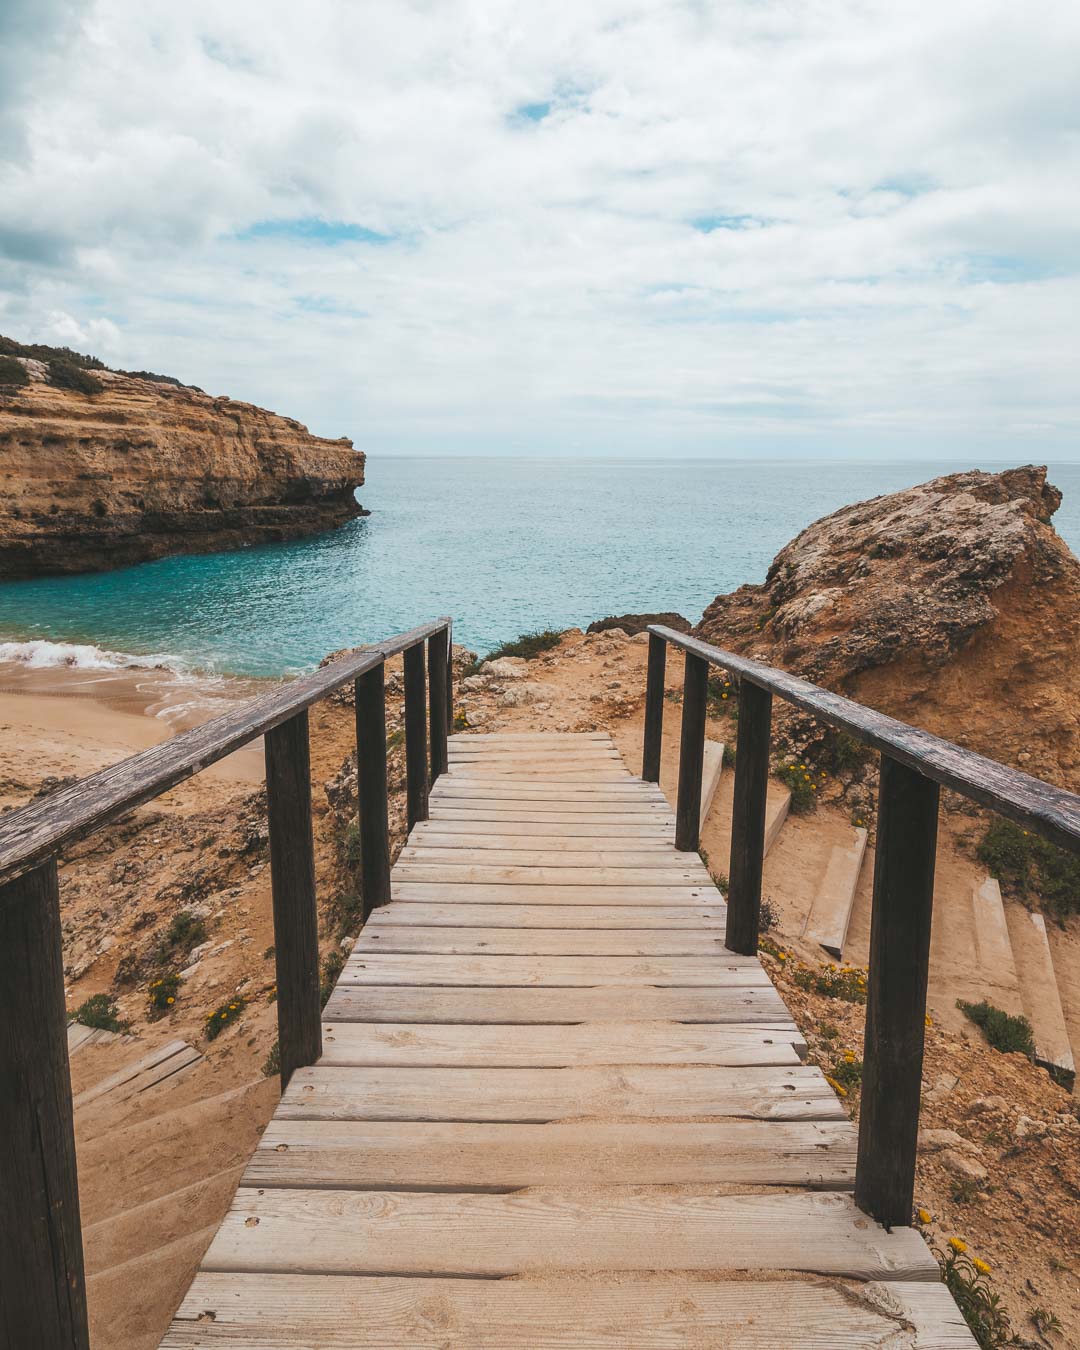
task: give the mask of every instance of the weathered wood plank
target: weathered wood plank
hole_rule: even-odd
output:
[[[539,869],[550,867],[626,870],[637,869],[682,873],[695,871],[705,880],[709,876],[696,854],[679,853],[669,848],[661,847],[638,851],[624,845],[608,852],[592,847],[576,848],[558,840],[552,849],[482,849],[474,845],[467,845],[463,848],[445,848],[426,841],[415,845],[408,845],[402,850],[398,866],[406,862],[433,865],[508,867]]]
[[[700,901],[712,904],[722,903],[722,896],[715,886],[682,881],[674,885],[624,885],[616,887],[591,885],[586,883],[552,883],[537,885],[501,883],[422,881],[405,880],[395,876],[392,894],[395,901],[439,901],[448,903],[461,900],[472,903],[510,904],[531,903],[587,905],[604,904],[658,906],[666,904],[683,906]]]
[[[763,1120],[846,1120],[846,1112],[816,1066],[721,1067],[643,1066],[548,1068],[343,1068],[318,1066],[296,1071],[278,1106],[277,1119],[452,1120],[542,1122],[586,1117],[688,1118],[714,1116]]]
[[[799,1032],[770,1030],[743,1025],[734,1027],[630,1022],[569,1026],[412,1026],[405,1024],[326,1023],[322,1066],[554,1067],[624,1064],[712,1064],[729,1066],[797,1064],[806,1044]]]
[[[434,813],[432,818],[418,825],[411,836],[413,841],[441,843],[449,839],[457,840],[475,836],[485,839],[493,835],[515,840],[511,846],[517,847],[517,841],[543,836],[549,838],[595,838],[617,840],[650,840],[673,847],[673,829],[663,822],[649,820],[611,823],[584,818],[575,821],[539,820],[501,821],[496,817],[486,819],[467,816],[463,819],[447,819]]]
[[[317,1189],[504,1190],[533,1186],[573,1186],[587,1177],[590,1186],[719,1184],[724,1185],[803,1186],[816,1189],[849,1190],[854,1176],[856,1135],[849,1122],[753,1122],[724,1120],[704,1123],[662,1122],[507,1125],[478,1123],[274,1121],[269,1124],[244,1175],[243,1186]]]
[[[589,988],[366,987],[338,984],[323,1013],[327,1021],[353,1021],[379,1023],[574,1024],[583,1023],[667,1020],[686,1023],[739,1023],[790,1024],[790,1015],[773,986],[700,989],[637,987],[630,998],[621,987]]]
[[[672,853],[672,841],[662,831],[630,833],[622,836],[608,835],[583,836],[564,833],[534,834],[513,834],[501,832],[499,826],[487,823],[488,833],[453,833],[453,826],[444,825],[442,830],[450,832],[417,834],[402,851],[402,856],[419,857],[429,848],[463,850],[540,851],[548,854],[566,851],[590,851],[606,852],[630,850],[635,853],[647,850],[668,860]]]
[[[918,1232],[898,1226],[890,1233],[860,1220],[849,1196],[836,1193],[728,1195],[611,1189],[596,1194],[535,1189],[507,1195],[464,1195],[241,1189],[203,1263],[208,1270],[509,1276],[533,1270],[714,1270],[727,1254],[743,1270],[779,1269],[870,1279],[938,1281],[938,1267]]]
[[[451,803],[435,803],[432,807],[430,821],[472,819],[487,821],[507,820],[542,823],[560,821],[571,823],[661,826],[674,832],[674,817],[663,804],[637,804],[533,802],[522,802],[497,797],[487,800],[462,800]]]
[[[769,986],[769,978],[754,959],[726,953],[713,957],[564,957],[399,955],[363,952],[351,955],[341,976],[340,985],[369,985],[490,986],[535,986],[566,987],[629,986],[739,988]]]
[[[406,925],[423,927],[532,929],[577,928],[592,930],[617,929],[665,930],[700,929],[710,924],[723,924],[725,909],[717,891],[716,903],[667,907],[579,905],[503,905],[452,903],[395,902],[374,912],[366,926],[366,931]]]
[[[583,781],[564,783],[530,779],[497,778],[487,779],[472,776],[458,780],[452,773],[444,776],[433,790],[441,801],[464,796],[477,797],[495,796],[500,799],[611,799],[616,801],[651,802],[667,807],[667,803],[659,789],[632,778],[616,781],[593,782]]]
[[[353,950],[364,955],[374,953],[497,956],[697,956],[725,958],[724,933],[718,925],[713,931],[608,929],[592,930],[581,928],[556,929],[460,928],[381,924],[374,928],[364,928]]]
[[[393,882],[471,882],[535,886],[547,884],[570,884],[599,887],[636,886],[670,886],[680,883],[695,883],[701,887],[711,884],[708,874],[699,866],[693,869],[676,865],[664,867],[515,866],[479,865],[455,863],[422,863],[408,860],[396,865],[393,871]]]

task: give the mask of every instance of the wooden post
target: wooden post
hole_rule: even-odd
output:
[[[270,730],[264,737],[277,980],[277,1008],[282,1091],[296,1068],[316,1063],[322,1052],[318,933],[312,827],[308,717],[306,709]]]
[[[725,944],[731,951],[751,956],[757,953],[771,734],[772,694],[744,678],[740,681],[738,731],[729,862],[729,886]]]
[[[358,801],[361,851],[361,877],[363,916],[365,920],[374,907],[389,904],[391,897],[388,814],[386,722],[385,703],[385,665],[381,663],[355,680],[355,716],[356,722]]]
[[[687,652],[685,658],[675,844],[677,851],[693,851],[699,848],[701,795],[705,730],[708,663],[705,659]]]
[[[57,1350],[89,1350],[89,1341],[67,1038],[58,879],[55,859],[0,887],[0,1346]]]
[[[404,652],[404,706],[407,788],[407,826],[410,831],[416,823],[428,819],[428,778],[426,720],[426,695],[423,645],[418,642]]]
[[[855,1192],[856,1205],[888,1227],[909,1224],[912,1217],[923,1055],[939,797],[938,784],[883,754],[881,758],[870,943],[868,992]]]
[[[662,638],[650,633],[649,638],[643,747],[642,780],[657,783],[660,779],[662,737],[664,706],[664,692],[667,642]]]
[[[447,677],[448,673],[448,634],[445,628],[429,636],[428,642],[429,715],[430,733],[430,777],[433,784],[447,769],[448,765]]]
[[[452,623],[447,624],[447,666],[446,689],[447,722],[448,734],[453,733],[454,716],[453,663],[453,632]]]

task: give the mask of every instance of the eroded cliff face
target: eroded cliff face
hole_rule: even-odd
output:
[[[698,630],[710,642],[767,660],[897,717],[1072,789],[1080,788],[1080,564],[1050,524],[1062,495],[1046,481],[1046,469],[1029,466],[995,474],[975,471],[939,478],[911,489],[847,507],[812,524],[776,555],[764,583],[719,596],[706,610]]]
[[[291,538],[334,528],[363,512],[353,493],[364,480],[364,458],[347,439],[332,441],[313,436],[298,422],[247,404],[211,397],[198,390],[97,370],[102,392],[90,395],[48,384],[40,362],[24,362],[32,378],[28,386],[0,391],[0,578],[101,570],[176,553],[214,551]]]

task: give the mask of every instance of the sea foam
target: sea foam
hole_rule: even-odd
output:
[[[109,671],[149,669],[165,669],[180,674],[190,674],[190,667],[178,656],[163,654],[146,654],[134,655],[107,650],[88,644],[53,642],[45,640],[0,641],[0,661],[20,664],[31,669],[46,669],[65,668],[92,671]]]

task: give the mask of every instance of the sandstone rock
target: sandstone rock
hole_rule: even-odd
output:
[[[954,1176],[960,1179],[982,1184],[988,1180],[989,1174],[986,1168],[976,1160],[953,1149],[944,1149],[938,1156],[938,1161]]]
[[[483,674],[476,674],[463,678],[459,687],[466,692],[478,692],[482,691],[488,687],[490,680],[488,676]]]
[[[883,711],[1002,761],[1023,764],[1029,772],[1074,790],[1080,787],[1080,723],[1074,713],[1080,699],[1080,565],[1049,523],[1062,497],[1046,480],[1046,468],[1029,466],[994,474],[974,471],[943,477],[897,493],[847,507],[812,524],[777,554],[764,581],[718,597],[708,606],[697,632],[718,646],[759,657]],[[823,731],[781,704],[778,724],[804,752]]]
[[[978,1147],[952,1129],[923,1128],[919,1130],[918,1141],[918,1148],[920,1152],[931,1154],[936,1153],[948,1148],[953,1148],[970,1152],[978,1152]]]
[[[211,551],[291,538],[332,528],[363,512],[353,493],[364,480],[364,458],[347,439],[333,441],[313,436],[300,423],[254,406],[155,381],[99,370],[102,391],[92,396],[39,381],[0,394],[0,578],[101,570],[175,553]]]
[[[506,707],[513,707],[522,706],[533,703],[542,695],[544,689],[542,685],[529,681],[514,685],[503,692],[499,700],[500,705]]]
[[[586,632],[591,635],[616,628],[631,637],[644,633],[649,624],[663,625],[682,633],[689,633],[692,626],[686,618],[675,612],[629,614],[614,616],[595,621],[588,626]]]
[[[528,678],[528,664],[524,658],[514,657],[504,657],[483,662],[479,674],[489,679],[510,680],[522,680]]]
[[[1008,1110],[1008,1103],[1005,1098],[999,1095],[992,1095],[975,1099],[968,1108],[970,1115],[976,1115]]]

